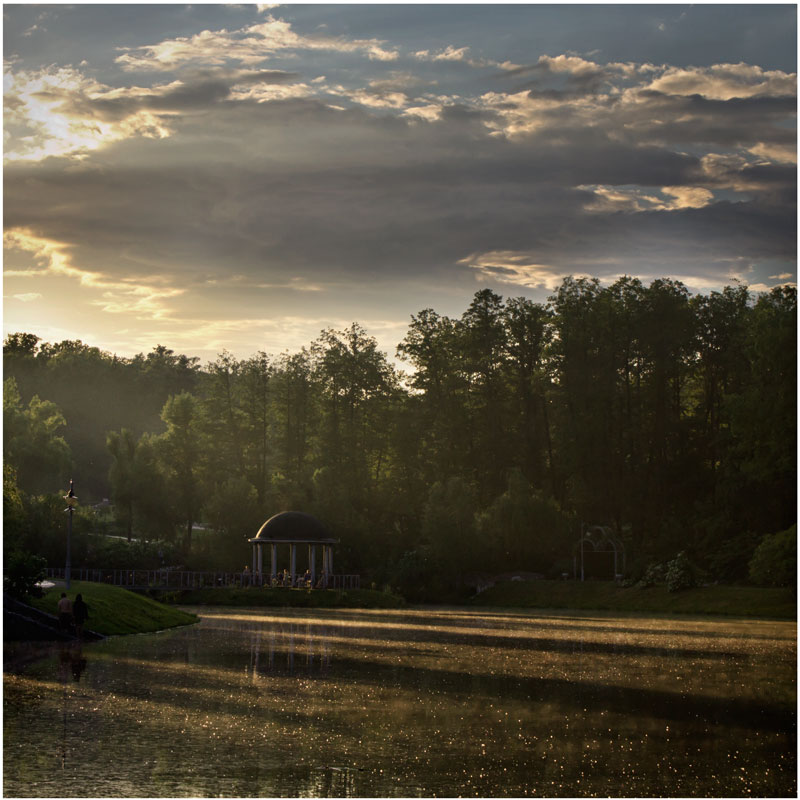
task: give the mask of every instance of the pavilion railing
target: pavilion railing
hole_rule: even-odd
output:
[[[273,577],[267,573],[192,571],[168,569],[146,570],[80,568],[72,567],[70,579],[104,583],[135,589],[157,588],[162,589],[227,588],[255,587],[300,588],[360,589],[360,574],[318,574],[314,576],[313,586],[303,573],[285,578],[281,573]],[[63,580],[65,576],[65,568],[47,568],[47,578]]]

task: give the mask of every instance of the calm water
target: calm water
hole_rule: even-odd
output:
[[[401,612],[201,609],[200,625],[158,634],[116,638],[78,649],[52,647],[45,655],[6,647],[4,683],[4,796],[483,796],[796,796],[796,624],[777,622],[731,622],[474,612],[461,610]]]

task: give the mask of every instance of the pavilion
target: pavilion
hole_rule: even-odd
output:
[[[264,548],[269,546],[270,566],[270,584],[278,575],[278,545],[288,545],[288,568],[292,586],[298,585],[297,558],[298,545],[307,545],[308,559],[308,569],[311,575],[311,585],[316,586],[317,577],[316,566],[317,559],[316,552],[318,545],[322,550],[322,585],[327,587],[333,568],[333,547],[340,540],[334,539],[322,522],[310,514],[294,511],[286,511],[273,516],[263,524],[254,538],[248,539],[253,548],[252,572],[257,583],[263,584]]]

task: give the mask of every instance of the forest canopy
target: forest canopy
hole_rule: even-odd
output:
[[[786,286],[756,295],[739,284],[694,296],[678,281],[623,278],[608,286],[589,278],[566,278],[546,304],[480,290],[459,319],[425,309],[414,315],[396,353],[408,368],[400,372],[360,325],[326,331],[299,352],[237,358],[225,351],[208,365],[164,347],[126,359],[74,340],[49,344],[30,333],[12,333],[4,342],[4,477],[5,547],[42,553],[56,566],[62,554],[52,527],[63,526],[58,498],[73,477],[84,508],[109,497],[114,509],[113,529],[130,540],[171,543],[186,561],[194,524],[203,522],[219,537],[216,557],[240,566],[248,559],[246,540],[270,514],[292,508],[316,513],[343,541],[337,566],[385,580],[404,574],[411,580],[459,579],[470,572],[522,569],[554,576],[571,567],[572,548],[583,523],[610,526],[626,544],[630,570],[683,552],[714,580],[746,580],[750,560],[764,538],[796,523],[796,289]]]

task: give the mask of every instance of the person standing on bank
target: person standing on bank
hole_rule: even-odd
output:
[[[72,608],[72,612],[76,630],[76,633],[79,639],[82,635],[83,624],[89,616],[87,604],[83,601],[81,593],[78,593]]]
[[[59,623],[60,627],[63,632],[68,632],[73,618],[73,612],[72,603],[67,596],[65,592],[62,592],[58,603]]]

